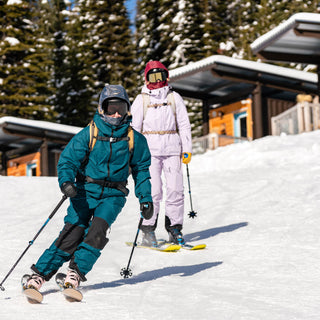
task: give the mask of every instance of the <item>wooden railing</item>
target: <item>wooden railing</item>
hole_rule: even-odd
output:
[[[298,134],[304,132],[314,131],[315,130],[320,129],[320,104],[315,103],[311,103],[304,101],[306,102],[297,103],[296,105],[282,113],[276,116],[271,118],[272,135],[280,135],[281,133],[292,134]]]
[[[239,137],[224,135],[219,135],[216,133],[211,133],[205,136],[195,138],[192,140],[193,150],[193,154],[200,154],[205,152],[208,150],[212,150],[217,148],[221,146],[225,146],[231,144],[245,141],[249,141],[250,139],[243,137]]]
[[[211,133],[205,136],[199,137],[197,137],[192,139],[192,144],[193,154],[200,154],[206,152],[207,150],[211,150],[217,148],[218,146],[218,134],[214,133]]]

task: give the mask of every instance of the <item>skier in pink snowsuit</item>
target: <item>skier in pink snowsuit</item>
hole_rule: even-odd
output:
[[[144,135],[146,137],[151,154],[151,164],[150,169],[154,214],[150,220],[144,220],[141,229],[143,233],[143,237],[142,244],[149,246],[157,246],[157,242],[155,232],[161,201],[163,196],[161,176],[163,172],[166,182],[165,227],[169,234],[169,242],[184,244],[184,240],[181,231],[183,226],[184,206],[184,196],[182,163],[188,164],[191,160],[192,148],[191,128],[186,108],[182,98],[177,92],[174,92],[168,84],[169,78],[169,73],[166,67],[160,61],[151,61],[147,63],[144,73],[145,75],[145,83],[140,94],[136,98],[132,105],[131,111],[133,119],[132,124],[133,128]]]

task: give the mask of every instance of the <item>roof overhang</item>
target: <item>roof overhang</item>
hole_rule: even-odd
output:
[[[280,62],[281,61],[320,65],[320,14],[312,13],[296,13],[287,20],[275,28],[260,37],[251,44],[251,48],[254,54],[263,59]]]
[[[317,74],[286,68],[264,63],[233,58],[220,55],[215,55],[170,71],[170,83],[173,89],[177,91],[184,96],[198,99],[205,100],[210,104],[222,104],[248,97],[258,83],[270,89],[270,96],[272,92],[301,93],[317,94]]]
[[[44,121],[39,121],[23,119],[12,117],[2,117],[0,120],[0,151],[5,151],[32,147],[36,146],[40,146],[43,141],[46,140],[49,146],[59,144],[67,144],[74,135],[83,128],[59,124],[52,123]]]

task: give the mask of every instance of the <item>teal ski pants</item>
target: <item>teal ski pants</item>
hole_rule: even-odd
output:
[[[101,250],[104,248],[108,241],[106,236],[107,230],[116,219],[126,202],[126,198],[121,196],[115,196],[102,199],[86,198],[78,196],[70,199],[70,206],[68,207],[67,214],[64,219],[65,224],[57,239],[52,244],[40,257],[36,264],[31,267],[33,271],[42,275],[48,281],[58,270],[65,262],[70,261],[69,267],[76,270],[79,274],[82,281],[86,280],[85,276],[91,269],[101,254]]]

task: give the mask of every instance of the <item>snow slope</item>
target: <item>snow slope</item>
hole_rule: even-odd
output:
[[[195,243],[206,243],[208,249],[196,252],[182,251],[175,253],[164,253],[141,249],[135,249],[131,265],[134,277],[123,280],[119,273],[127,264],[131,250],[124,242],[134,240],[139,219],[138,203],[133,194],[129,195],[127,205],[112,228],[109,242],[91,273],[87,275],[88,281],[83,284],[84,301],[80,303],[68,303],[63,297],[52,280],[43,286],[44,302],[40,305],[30,305],[20,292],[20,278],[37,259],[44,249],[50,245],[62,227],[67,203],[54,216],[4,284],[6,290],[0,293],[0,319],[49,319],[64,319],[163,320],[223,319],[267,320],[320,319],[319,299],[320,261],[319,238],[320,208],[320,131],[294,136],[266,137],[262,139],[221,148],[193,158],[189,166],[190,171],[193,205],[199,216],[193,220],[186,217],[190,208],[187,182],[185,178],[186,212],[184,231],[186,240]],[[56,178],[0,177],[1,206],[0,211],[0,277],[1,281],[42,225],[61,198]],[[164,226],[164,214],[161,210],[157,233],[158,237],[166,237]]]

